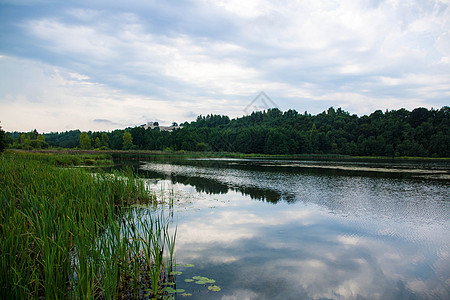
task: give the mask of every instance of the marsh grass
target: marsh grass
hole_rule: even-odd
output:
[[[64,152],[34,151],[11,151],[9,152],[26,159],[37,160],[45,163],[57,166],[96,166],[113,165],[113,158],[111,154],[105,153],[80,153],[73,151]]]
[[[164,298],[162,283],[171,280],[169,275],[172,270],[175,235],[170,232],[168,219],[162,215],[149,214],[147,209],[129,208],[134,204],[155,202],[155,197],[132,172],[107,174],[100,172],[93,175],[82,168],[68,169],[55,167],[55,160],[39,154],[7,153],[0,157],[0,273],[0,299],[25,299],[34,298],[57,299],[106,299]],[[151,285],[151,290],[145,290]]]

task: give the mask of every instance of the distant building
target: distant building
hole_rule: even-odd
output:
[[[143,127],[146,129],[148,128],[153,129],[158,127],[160,130],[161,131],[166,131],[171,132],[176,129],[180,129],[184,127],[182,126],[177,126],[179,125],[175,122],[173,122],[171,126],[162,126],[157,122],[146,122],[148,123],[140,126]]]

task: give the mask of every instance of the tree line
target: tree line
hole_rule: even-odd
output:
[[[445,106],[440,109],[417,108],[411,111],[404,109],[385,111],[378,110],[369,115],[359,116],[332,107],[325,111],[316,115],[290,110],[283,112],[276,108],[255,112],[249,115],[234,119],[221,115],[198,116],[192,123],[185,122],[180,129],[176,129],[172,132],[162,131],[157,127],[145,129],[141,126],[107,132],[83,132],[76,130],[57,133],[40,134],[36,132],[6,134],[10,147],[21,148],[63,148],[104,149],[194,151],[217,151],[266,154],[336,154],[366,156],[387,156],[450,157],[450,107]]]

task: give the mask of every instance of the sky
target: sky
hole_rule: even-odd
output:
[[[157,121],[162,125],[195,120],[198,115],[217,114],[239,117],[255,111],[275,107],[283,111],[291,109],[316,115],[332,106],[360,116],[377,110],[412,109],[422,107],[438,109],[450,103],[450,0],[304,0],[300,1],[240,0],[192,0],[186,1],[140,0],[56,1],[0,0],[0,126],[7,131],[28,131],[51,132],[73,130],[107,131]]]

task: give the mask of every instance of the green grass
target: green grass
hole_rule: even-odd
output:
[[[229,158],[254,159],[265,158],[269,159],[302,160],[341,160],[348,161],[373,160],[377,161],[390,160],[440,161],[450,161],[450,158],[418,157],[398,157],[376,156],[354,156],[338,154],[261,154],[253,153],[247,154],[243,153],[223,152],[202,152],[180,151],[150,151],[141,150],[137,151],[110,151],[104,152],[110,154],[114,160],[138,160],[155,159],[200,158]]]
[[[57,166],[100,166],[109,165],[113,164],[113,160],[111,155],[107,153],[81,153],[74,151],[21,151],[9,150],[8,153],[14,153],[19,156],[23,157],[25,159],[29,159],[41,161],[41,162]]]
[[[191,158],[260,158],[283,159],[330,159],[349,158],[351,156],[334,154],[313,154],[281,155],[259,154],[250,154],[227,152],[208,152],[210,151],[203,152],[181,151],[151,151],[140,150],[136,151],[108,151],[107,153],[111,154],[114,160],[134,160],[157,159]]]
[[[214,152],[208,151],[204,152],[186,151],[166,151],[144,150],[107,150],[103,151],[93,150],[66,150],[62,151],[50,150],[40,150],[39,154],[47,155],[49,160],[55,161],[56,165],[105,165],[112,164],[114,160],[143,160],[166,159],[201,158],[230,158],[253,159],[265,158],[270,159],[309,160],[362,161],[373,161],[398,160],[430,161],[449,162],[450,158],[420,157],[398,157],[376,156],[354,156],[338,154],[261,154],[252,153],[248,154],[243,153],[223,152]],[[37,151],[32,152],[37,154]]]
[[[104,298],[109,299],[142,297],[146,287],[153,286],[149,294],[153,298],[165,297],[160,283],[167,281],[171,270],[175,237],[169,233],[169,221],[161,215],[153,216],[145,209],[129,209],[132,204],[155,202],[155,197],[147,189],[143,182],[135,177],[131,172],[107,174],[101,172],[92,174],[81,168],[57,168],[61,160],[47,154],[5,153],[0,158],[0,299],[58,298],[81,299]]]

